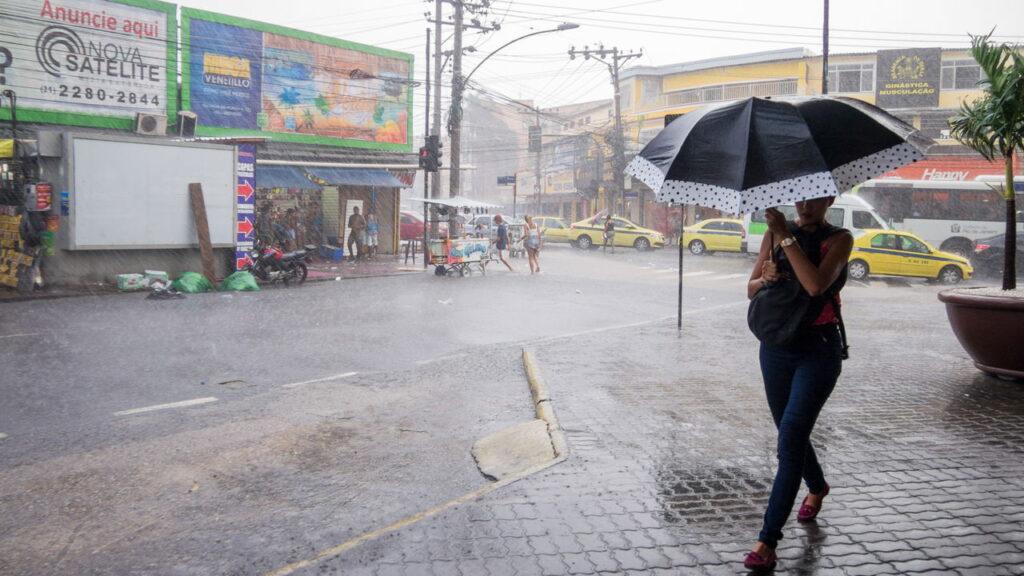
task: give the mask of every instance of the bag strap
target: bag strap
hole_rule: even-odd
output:
[[[837,294],[832,297],[833,307],[838,323],[841,339],[841,356],[842,360],[849,360],[849,345],[844,322],[842,317],[841,308],[841,304],[838,299]]]

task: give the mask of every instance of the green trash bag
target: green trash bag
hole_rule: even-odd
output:
[[[249,271],[237,271],[225,278],[221,284],[220,289],[224,291],[257,291],[260,289],[254,276]]]
[[[177,279],[173,281],[172,288],[183,293],[197,293],[211,291],[214,289],[213,285],[201,274],[194,272],[185,272]]]

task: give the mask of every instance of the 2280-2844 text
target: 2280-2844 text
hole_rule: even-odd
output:
[[[89,87],[61,85],[57,86],[41,86],[41,93],[55,95],[62,98],[134,105],[140,104],[145,105],[160,106],[160,96],[121,90],[111,91],[102,88],[96,89]]]

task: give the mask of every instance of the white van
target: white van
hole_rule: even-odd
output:
[[[826,218],[829,223],[848,229],[856,236],[858,231],[866,229],[886,229],[890,228],[875,211],[872,206],[860,197],[845,194],[838,197],[828,211]],[[747,242],[745,251],[756,254],[760,248],[763,236],[767,229],[764,210],[745,215],[743,219]],[[778,207],[786,216],[789,221],[796,218],[796,210],[793,204]]]

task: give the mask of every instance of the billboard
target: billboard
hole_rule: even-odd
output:
[[[925,107],[938,107],[941,66],[941,48],[924,48],[917,49],[880,50],[877,55],[876,105],[885,109]]]
[[[18,96],[18,118],[23,121],[127,129],[133,128],[135,114],[141,112],[174,117],[177,110],[176,18],[174,5],[153,0],[4,0],[0,7],[0,90],[11,88]],[[0,111],[0,119],[9,119],[10,112],[5,105]]]
[[[266,136],[272,140],[400,151],[412,151],[412,55],[277,26],[194,9],[182,8],[182,108],[198,114],[197,134],[212,136]]]

